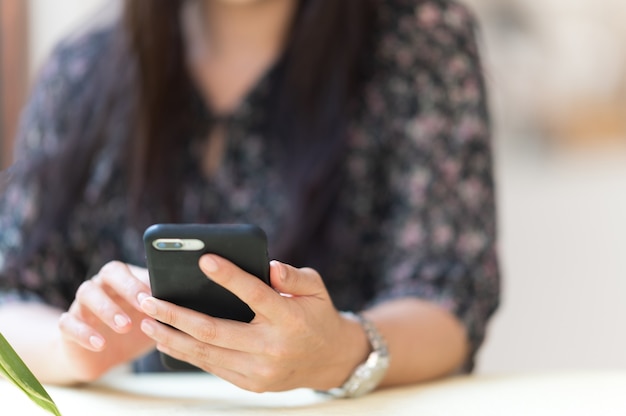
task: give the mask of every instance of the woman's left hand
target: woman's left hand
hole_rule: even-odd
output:
[[[369,344],[359,324],[341,316],[335,308],[319,274],[311,268],[297,269],[273,260],[270,265],[270,277],[271,287],[224,259],[214,255],[204,255],[200,261],[200,267],[209,278],[231,291],[250,306],[256,315],[250,323],[246,323],[216,318],[151,297],[144,300],[141,305],[145,313],[155,319],[142,321],[142,330],[156,341],[159,350],[173,357],[190,363],[247,390],[258,392],[281,391],[304,387],[324,390],[341,385],[356,366],[366,358],[369,351]],[[163,323],[178,329],[172,329]]]

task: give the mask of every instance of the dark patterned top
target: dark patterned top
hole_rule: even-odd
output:
[[[475,39],[475,22],[467,9],[453,2],[438,0],[387,0],[379,2],[381,28],[374,53],[374,75],[367,85],[361,115],[350,121],[347,179],[335,207],[334,245],[327,247],[337,259],[323,277],[338,308],[356,310],[391,299],[412,296],[429,300],[454,313],[467,328],[474,354],[484,338],[487,321],[496,308],[499,300],[499,274],[496,253],[494,194],[489,129],[483,80]],[[145,264],[141,233],[129,218],[123,178],[112,157],[125,123],[107,129],[109,136],[95,163],[82,201],[77,204],[67,230],[28,262],[27,268],[18,274],[5,267],[23,245],[22,231],[47,205],[36,185],[7,188],[0,202],[0,285],[4,301],[14,298],[34,298],[67,309],[79,284],[112,258],[139,265]],[[286,205],[281,179],[253,119],[263,117],[266,97],[261,82],[237,109],[228,123],[225,159],[218,173],[209,180],[199,172],[184,183],[184,222],[254,222],[266,230],[271,245],[280,232]],[[89,68],[101,45],[101,32],[62,43],[47,62],[23,115],[17,146],[17,158],[26,159],[58,152],[66,134],[69,115],[64,104],[86,85]],[[341,251],[346,237],[358,242],[358,253]]]

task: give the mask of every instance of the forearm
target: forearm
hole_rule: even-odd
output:
[[[434,379],[452,373],[462,365],[468,353],[468,343],[465,329],[455,317],[443,309],[429,302],[416,299],[399,299],[380,304],[364,313],[373,322],[386,340],[391,358],[390,367],[380,386],[389,386],[419,382]]]
[[[0,307],[0,330],[39,380],[46,383],[59,384],[69,384],[75,382],[70,375],[70,366],[66,356],[63,352],[60,334],[57,323],[62,311],[40,303],[29,302],[27,303],[10,303]]]

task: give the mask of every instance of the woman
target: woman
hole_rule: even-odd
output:
[[[498,299],[498,272],[495,252],[494,199],[485,99],[471,16],[459,4],[441,0],[235,0],[177,1],[127,0],[122,21],[59,46],[45,67],[24,114],[18,141],[17,160],[2,200],[0,250],[0,328],[42,381],[69,384],[92,381],[119,364],[136,361],[139,368],[152,367],[149,360],[137,360],[155,348],[252,391],[276,391],[306,387],[352,398],[378,387],[420,382],[470,368]],[[248,324],[216,319],[151,298],[140,235],[147,225],[158,222],[250,222],[265,228],[271,246],[270,289],[222,258],[206,254],[199,264],[208,277],[248,302],[257,316]],[[354,369],[370,365],[368,378]],[[359,316],[340,314],[341,310],[361,312]]]

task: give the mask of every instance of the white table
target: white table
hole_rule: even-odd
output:
[[[457,415],[504,416],[528,415],[539,416],[626,416],[626,371],[621,371],[540,373],[492,376],[464,376],[422,385],[380,391],[359,399],[349,400],[334,400],[304,389],[283,393],[257,394],[246,392],[216,378],[204,374],[164,375],[112,375],[95,384],[81,388],[46,387],[64,416],[185,415],[327,415],[370,415],[453,416]],[[49,415],[29,401],[21,392],[4,380],[0,380],[0,415]]]

